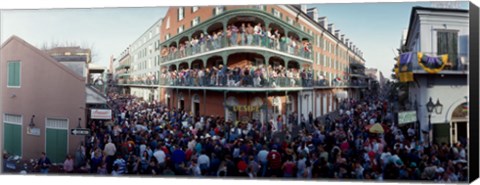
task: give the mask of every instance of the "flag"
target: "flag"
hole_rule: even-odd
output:
[[[418,64],[427,72],[431,74],[434,74],[439,72],[442,71],[448,61],[448,54],[441,55],[437,57],[434,57],[426,55],[421,52],[419,52],[417,53],[418,59]]]
[[[413,76],[412,67],[411,63],[413,55],[413,52],[405,52],[407,53],[403,53],[399,56],[398,61],[399,65],[398,66],[399,74],[399,78],[400,82],[409,82],[413,81]]]

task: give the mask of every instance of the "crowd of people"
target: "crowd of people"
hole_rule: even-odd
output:
[[[218,68],[214,66],[203,69],[189,69],[166,71],[163,72],[160,78],[164,80],[167,85],[196,86],[214,86],[237,87],[295,87],[299,86],[308,87],[315,85],[325,85],[326,82],[324,76],[317,74],[314,80],[314,72],[310,69],[306,69],[300,70],[296,68],[287,68],[280,65],[273,67],[270,65],[267,66],[263,65],[253,66],[255,65],[247,65],[243,67],[227,67],[219,64]]]
[[[214,31],[210,31],[210,33],[201,33],[194,35],[191,39],[180,42],[178,45],[164,46],[161,51],[161,56],[163,60],[171,60],[218,49],[230,46],[235,46],[239,45],[244,46],[258,46],[270,48],[306,58],[311,58],[312,47],[311,44],[308,40],[300,40],[297,36],[291,35],[286,35],[278,30],[280,29],[272,29],[270,26],[268,29],[260,23],[255,24],[249,23],[241,23],[239,27],[235,24],[231,24],[227,26],[226,30],[220,29]]]
[[[464,144],[432,144],[418,139],[413,128],[401,128],[392,123],[392,114],[389,109],[388,102],[377,97],[370,97],[363,101],[348,99],[340,104],[340,108],[336,115],[323,118],[314,118],[311,113],[307,115],[290,114],[285,117],[271,118],[268,123],[253,119],[247,122],[225,120],[222,116],[216,115],[194,117],[185,110],[167,107],[155,101],[149,103],[129,95],[110,93],[108,103],[114,109],[115,117],[111,123],[91,122],[90,127],[93,133],[85,145],[80,146],[75,158],[75,168],[79,172],[120,176],[125,175],[193,176],[200,177],[272,178],[277,177],[307,179],[362,179],[383,181],[388,180],[425,180],[441,182],[465,182],[467,178],[467,152]],[[366,127],[379,122],[385,128],[383,133],[370,133]]]

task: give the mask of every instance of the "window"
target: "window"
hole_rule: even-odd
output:
[[[185,15],[184,13],[184,9],[185,8],[181,7],[179,8],[178,9],[178,21],[179,21],[183,20]]]
[[[320,53],[317,53],[317,65],[320,65]]]
[[[200,22],[200,17],[196,17],[196,18],[192,20],[191,25],[191,27],[193,27],[199,24]]]
[[[166,29],[169,29],[170,27],[170,17],[168,17],[166,23]]]
[[[212,11],[214,11],[213,15],[215,16],[222,13],[225,9],[225,7],[223,6],[218,6]]]
[[[7,87],[20,87],[20,76],[21,78],[20,62],[18,61],[9,61],[8,64],[8,69],[7,73],[8,77],[8,82]]]
[[[291,17],[286,17],[288,24],[293,25],[293,19],[289,18]]]
[[[282,18],[281,17],[281,16],[280,12],[273,8],[272,9],[272,14],[276,17]]]
[[[192,9],[192,13],[198,11],[199,7],[197,6],[193,6]]]
[[[183,25],[179,27],[178,28],[178,34],[182,33],[184,30],[184,26]]]
[[[160,27],[156,27],[155,30],[155,34],[158,35],[160,31]]]
[[[448,58],[450,63],[455,67],[457,65],[457,61],[456,61],[458,54],[458,32],[456,31],[438,31],[437,34],[437,55],[449,54]]]

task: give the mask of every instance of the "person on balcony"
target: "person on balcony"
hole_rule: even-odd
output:
[[[213,49],[215,49],[215,50],[219,48],[218,41],[218,36],[217,32],[213,32],[212,35],[213,35],[212,37],[212,41]]]
[[[280,47],[280,41],[281,35],[278,29],[275,29],[274,33],[273,34],[274,44],[273,42],[274,49],[278,50],[282,49]]]
[[[217,38],[218,47],[220,48],[225,47],[226,42],[225,41],[225,45],[223,41],[225,40],[226,35],[227,34],[223,32],[225,31],[221,29],[217,32],[218,40]]]
[[[161,56],[162,58],[166,58],[169,54],[169,50],[168,50],[167,46],[163,46],[162,50],[161,51]]]
[[[206,48],[207,38],[204,34],[203,31],[200,35],[198,42],[200,46],[200,51],[201,53],[206,52]]]
[[[199,86],[204,86],[204,80],[205,74],[204,69],[200,69],[199,68],[198,75]]]
[[[267,34],[267,45],[265,45],[269,48],[274,48],[275,38],[275,34],[272,34],[272,28],[268,28],[268,31],[266,32]]]
[[[237,39],[239,30],[238,27],[233,24],[231,26],[231,35],[232,33],[231,40],[232,46],[236,46],[238,42]]]
[[[251,24],[252,23],[248,23],[247,26],[246,30],[247,36],[247,43],[250,47],[252,45],[253,39],[254,29]]]
[[[182,43],[180,43],[180,48],[179,46],[180,50],[179,48],[180,52],[180,57],[182,57],[182,58],[186,56],[185,49],[185,45]]]
[[[259,24],[255,25],[253,32],[254,30],[254,44],[260,46],[261,42],[260,41],[261,36],[262,32],[261,34],[262,30],[261,23],[257,23]]]
[[[242,23],[240,28],[240,32],[241,34],[239,39],[240,41],[240,43],[243,47],[246,43],[246,40],[247,32],[246,28],[245,23]]]
[[[233,46],[232,37],[232,31],[231,26],[227,26],[226,35],[227,42],[227,46]]]

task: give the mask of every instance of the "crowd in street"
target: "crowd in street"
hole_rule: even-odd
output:
[[[296,68],[287,68],[281,65],[273,67],[270,65],[267,66],[263,65],[253,66],[255,65],[247,65],[243,67],[227,67],[219,64],[218,68],[214,66],[203,69],[184,69],[180,70],[164,71],[160,79],[167,79],[168,85],[197,86],[216,86],[239,87],[280,87],[313,86],[316,81],[318,85],[325,83],[325,79],[322,75],[318,75],[315,82],[313,70],[309,69],[305,69],[301,70]]]
[[[161,51],[161,55],[164,60],[170,60],[196,54],[218,49],[229,46],[245,45],[266,47],[302,57],[309,58],[312,50],[311,43],[307,40],[300,40],[299,36],[290,35],[286,35],[278,30],[280,29],[267,28],[260,23],[255,24],[249,23],[241,23],[240,27],[234,24],[228,25],[224,31],[224,28],[213,31],[196,34],[188,40],[181,42],[177,45],[164,46]]]
[[[149,103],[129,95],[110,93],[108,103],[113,108],[115,115],[113,122],[103,123],[95,121],[90,124],[93,134],[85,145],[80,146],[75,158],[74,167],[78,172],[119,176],[139,174],[143,175],[217,177],[271,178],[275,177],[308,179],[327,178],[342,179],[393,180],[425,180],[441,182],[465,182],[467,178],[467,152],[464,144],[458,143],[451,146],[446,144],[434,144],[418,139],[413,128],[400,128],[393,124],[388,102],[371,96],[363,101],[348,99],[342,102],[336,115],[316,120],[312,114],[306,115],[291,114],[284,117],[270,118],[268,123],[258,120],[243,122],[225,120],[222,116],[216,115],[194,117],[188,111],[167,107],[155,101]],[[373,133],[366,129],[380,122],[384,131]]]

